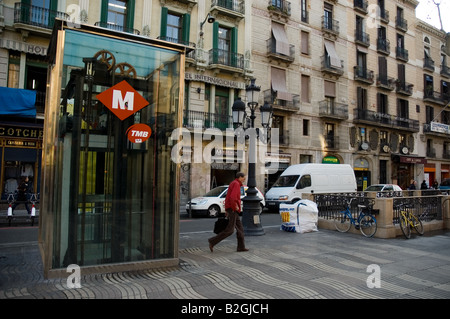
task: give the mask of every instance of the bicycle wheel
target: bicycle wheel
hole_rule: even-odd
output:
[[[343,211],[341,212],[340,212],[336,215],[334,220],[336,229],[340,232],[346,232],[350,229],[351,225],[351,220],[348,214],[347,215],[347,211]]]
[[[418,217],[413,214],[410,214],[409,219],[410,217],[410,221],[411,221],[414,228],[420,236],[424,234],[424,228],[422,222]]]
[[[366,237],[371,237],[376,233],[377,229],[377,223],[375,218],[371,215],[365,215],[361,218],[360,223],[360,227],[359,227],[362,234]]]
[[[409,222],[406,216],[407,216],[407,212],[401,212],[399,217],[400,223],[400,227],[405,237],[408,239],[411,237],[411,231]]]

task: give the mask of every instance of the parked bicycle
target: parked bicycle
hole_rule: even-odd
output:
[[[375,217],[370,213],[371,209],[367,206],[358,204],[358,209],[359,211],[357,219],[354,219],[351,212],[351,204],[353,200],[358,198],[351,198],[347,203],[346,209],[340,212],[336,215],[334,220],[336,229],[340,232],[348,232],[353,224],[357,230],[358,228],[365,237],[372,237],[376,233],[377,229],[377,222]]]
[[[421,220],[411,212],[411,209],[405,204],[401,204],[399,205],[400,211],[400,216],[399,214],[400,223],[400,227],[404,235],[407,239],[411,238],[411,227],[413,227],[419,235],[423,235],[424,233],[424,228]]]

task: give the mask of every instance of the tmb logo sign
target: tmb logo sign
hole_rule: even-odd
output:
[[[116,85],[105,91],[97,95],[97,99],[101,102],[118,117],[122,121],[140,110],[150,104],[135,90],[124,80]]]

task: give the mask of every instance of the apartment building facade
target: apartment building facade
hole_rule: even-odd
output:
[[[211,151],[212,129],[221,131],[225,142],[226,128],[232,128],[231,108],[235,98],[244,96],[246,85],[252,77],[261,88],[260,104],[268,101],[274,108],[272,127],[279,129],[279,149],[274,151],[267,150],[257,168],[257,185],[263,191],[269,188],[287,165],[307,162],[345,163],[354,166],[359,191],[374,183],[397,183],[406,189],[410,179],[422,180],[426,175],[430,183],[448,176],[448,137],[445,101],[436,102],[436,92],[445,93],[448,70],[448,35],[415,18],[416,0],[335,0],[313,1],[258,0],[254,1],[228,0],[168,0],[36,1],[32,0],[14,1],[3,0],[0,4],[2,86],[46,91],[31,79],[35,73],[44,78],[45,58],[54,17],[66,19],[74,23],[82,23],[182,44],[194,49],[186,59],[183,126],[194,140],[195,133],[202,135],[202,155],[211,153],[211,162],[196,161],[194,147],[190,150],[191,161],[182,164],[182,201],[204,193],[214,186],[230,182],[235,172],[247,169],[245,156],[226,144]],[[424,47],[428,47],[435,65],[434,71],[424,67]],[[433,95],[425,98],[425,76],[428,81],[433,77]],[[277,170],[266,168],[277,162]],[[37,118],[43,118],[42,113],[38,107]],[[223,159],[232,157],[230,164]]]

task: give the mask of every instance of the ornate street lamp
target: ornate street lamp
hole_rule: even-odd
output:
[[[245,235],[255,236],[264,235],[264,231],[260,222],[260,199],[257,195],[258,191],[256,189],[256,174],[255,170],[256,164],[256,146],[257,134],[254,127],[255,113],[258,103],[260,89],[261,88],[255,85],[255,79],[252,79],[250,84],[246,88],[247,104],[250,110],[250,125],[247,129],[250,137],[249,144],[249,156],[247,190],[246,195],[243,199],[243,219],[242,219]],[[233,116],[233,123],[244,128],[244,130],[247,117],[245,110],[245,105],[239,97],[234,103],[232,108]],[[262,126],[267,129],[269,129],[272,115],[272,107],[266,102],[260,109],[262,120]]]

